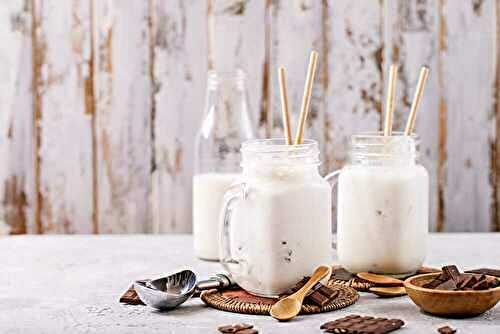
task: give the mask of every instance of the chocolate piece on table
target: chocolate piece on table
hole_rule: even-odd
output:
[[[482,275],[478,280],[472,287],[473,290],[485,290],[489,288],[489,284],[486,276],[484,275]]]
[[[219,326],[218,329],[219,332],[227,334],[232,333],[242,333],[243,330],[248,330],[253,329],[253,325],[249,324],[245,324],[244,323],[240,324],[228,325]],[[251,332],[247,332],[247,334],[251,334]]]
[[[140,299],[137,294],[133,286],[133,285],[128,288],[128,290],[120,297],[119,302],[122,303],[132,305],[145,305]]]
[[[454,281],[456,285],[457,284],[458,284],[461,278],[461,275],[458,269],[455,265],[448,265],[441,268],[446,277]]]
[[[441,334],[453,334],[457,332],[456,329],[452,329],[452,328],[448,326],[445,326],[438,328],[438,332]]]
[[[244,329],[237,332],[235,333],[238,334],[258,334],[258,331],[257,330],[252,328],[253,329]]]
[[[404,325],[404,321],[397,319],[375,318],[374,317],[354,315],[344,317],[323,324],[320,328],[329,333],[340,333],[373,334],[380,334],[387,333],[400,328]]]
[[[478,269],[477,269],[465,271],[466,273],[470,273],[481,274],[492,276],[499,278],[500,278],[500,269],[482,268]]]

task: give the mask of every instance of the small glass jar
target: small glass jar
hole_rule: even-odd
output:
[[[385,138],[382,133],[367,133],[352,136],[350,144],[349,161],[338,174],[337,239],[338,262],[350,272],[370,272],[388,274],[399,274],[415,272],[422,266],[426,253],[426,238],[428,230],[429,180],[427,170],[417,162],[417,138],[395,133],[391,136]]]
[[[219,215],[224,193],[239,175],[240,171],[240,147],[243,142],[254,137],[250,115],[245,82],[245,74],[241,69],[235,72],[219,73],[209,70],[208,77],[204,118],[195,140],[195,161],[193,183],[193,223],[194,249],[197,257],[207,260],[218,260],[219,255],[218,242]]]
[[[225,194],[225,202],[221,216],[221,262],[239,285],[250,293],[263,296],[276,296],[290,288],[305,276],[309,276],[318,265],[331,264],[332,258],[331,244],[332,240],[331,227],[331,186],[318,173],[319,159],[318,142],[305,139],[302,145],[288,145],[281,139],[248,140],[242,147],[242,162],[243,172],[240,180]]]

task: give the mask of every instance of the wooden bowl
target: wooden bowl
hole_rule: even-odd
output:
[[[477,316],[494,307],[500,300],[500,287],[492,289],[475,291],[458,291],[436,290],[421,287],[441,274],[439,273],[431,273],[429,274],[424,274],[411,277],[405,280],[404,285],[408,294],[412,301],[424,311],[438,316],[460,318]],[[469,276],[474,274],[465,274]]]

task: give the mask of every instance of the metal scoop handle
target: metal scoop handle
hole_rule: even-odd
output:
[[[221,274],[217,274],[213,276],[206,280],[202,280],[197,283],[196,289],[197,291],[201,291],[213,289],[221,289],[229,287],[235,284],[235,283],[229,275]]]

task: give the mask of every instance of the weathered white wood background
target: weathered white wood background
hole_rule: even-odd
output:
[[[240,66],[249,73],[248,87],[256,128],[260,137],[280,133],[279,97],[276,70],[278,65],[286,65],[291,106],[297,117],[309,52],[313,48],[319,51],[320,59],[307,134],[321,141],[325,171],[339,167],[345,161],[347,139],[354,132],[377,129],[381,123],[382,98],[387,69],[392,61],[400,64],[395,128],[403,129],[421,64],[430,65],[431,74],[416,126],[421,137],[422,159],[431,176],[431,228],[438,231],[500,231],[500,108],[499,99],[500,79],[500,18],[500,1],[491,0],[378,0],[364,1],[338,0],[66,0],[12,0],[0,2],[0,176],[1,214],[14,233],[85,233],[190,232],[193,138],[202,116],[207,68],[230,70]]]

